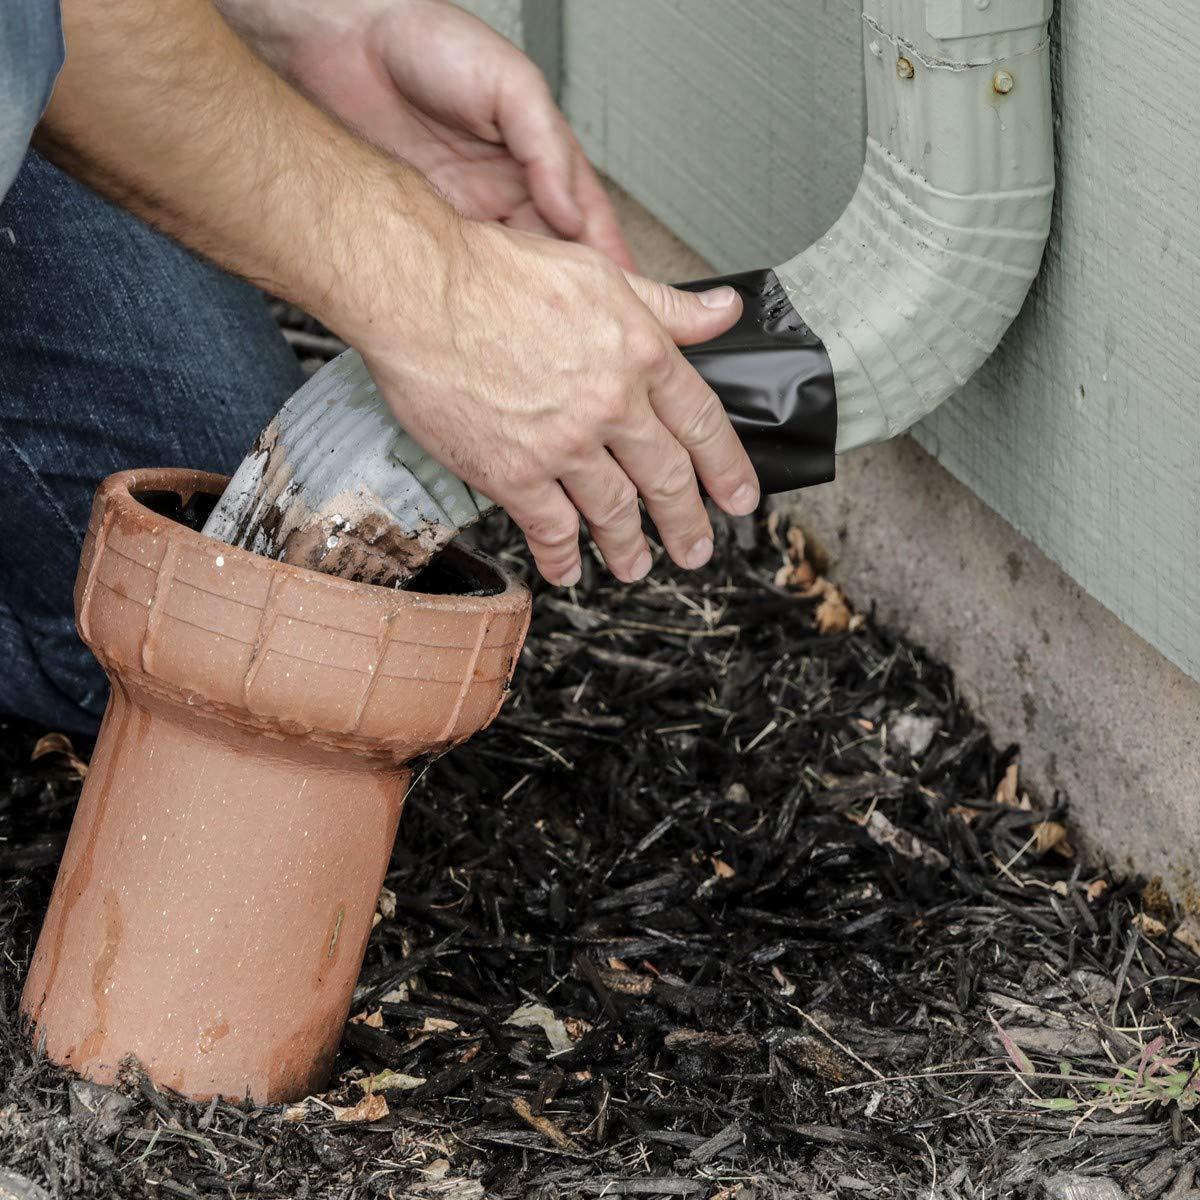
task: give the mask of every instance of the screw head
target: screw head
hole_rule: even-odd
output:
[[[904,57],[900,57],[897,61],[896,68],[897,74],[899,78],[907,80],[912,79],[915,75],[915,69],[911,61]]]
[[[993,79],[993,89],[997,94],[1004,95],[1011,93],[1015,86],[1015,80],[1011,73],[1004,69],[997,71]]]

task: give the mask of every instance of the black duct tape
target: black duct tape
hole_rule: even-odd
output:
[[[735,326],[715,339],[683,349],[683,353],[720,398],[757,471],[763,494],[773,494],[831,481],[835,475],[837,411],[833,371],[824,344],[796,312],[773,270],[763,269],[679,284],[683,290],[700,291],[721,285],[733,286],[742,296],[743,311]]]

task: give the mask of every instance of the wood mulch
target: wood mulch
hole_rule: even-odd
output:
[[[536,586],[535,617],[510,701],[492,729],[425,769],[412,791],[330,1093],[291,1107],[187,1103],[130,1070],[121,1090],[82,1084],[38,1058],[16,1021],[16,1000],[77,795],[80,769],[59,743],[31,762],[40,729],[0,727],[0,1197],[245,1198],[704,1197],[1195,1199],[1200,1150],[1200,925],[1156,886],[1113,876],[1074,843],[1065,797],[1028,795],[1020,779],[1018,747],[998,747],[958,694],[951,671],[864,614],[852,619],[800,536],[762,522],[721,527],[714,564],[691,576],[662,565],[640,586],[614,585],[590,558],[582,585],[567,594]],[[514,570],[527,572],[515,533],[499,518],[478,534]]]

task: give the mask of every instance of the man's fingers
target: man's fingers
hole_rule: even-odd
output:
[[[507,87],[500,100],[498,115],[499,132],[512,156],[526,169],[530,193],[542,217],[561,237],[578,238],[585,228],[585,217],[575,195],[575,139],[540,73],[531,64],[529,78],[523,75]]]
[[[611,572],[623,582],[635,582],[649,573],[652,561],[648,545],[642,532],[637,488],[617,463],[606,451],[600,450],[576,469],[562,477],[562,485],[587,522],[589,531]]]
[[[636,262],[624,236],[612,204],[607,193],[581,148],[576,143],[575,194],[584,216],[584,228],[577,240],[603,253],[623,269],[636,271]]]
[[[731,327],[741,314],[741,299],[735,289],[725,285],[700,293],[686,292],[626,271],[626,280],[677,345],[692,345],[717,336]]]
[[[657,416],[687,453],[708,493],[727,513],[744,516],[754,510],[761,496],[755,470],[718,397],[677,349],[667,360],[665,368],[651,386],[650,401]]]
[[[579,526],[578,512],[559,485],[551,480],[539,486],[517,489],[505,496],[495,497],[522,529],[540,572],[547,581],[558,586],[573,586],[580,579]]]
[[[611,440],[610,448],[622,468],[636,484],[671,558],[681,567],[695,569],[705,564],[711,556],[713,545],[712,528],[699,493],[694,466],[689,454],[655,415],[648,413],[641,427],[622,431]]]

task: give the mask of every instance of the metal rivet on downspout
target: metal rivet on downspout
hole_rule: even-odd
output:
[[[1014,78],[1007,70],[998,70],[993,79],[993,88],[996,93],[1002,95],[1006,95],[1013,91],[1015,84]]]
[[[901,57],[897,60],[896,69],[899,78],[907,80],[913,78],[915,74],[915,70],[913,64],[907,58]]]

